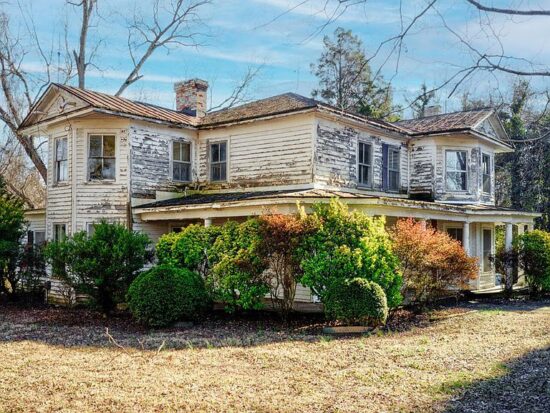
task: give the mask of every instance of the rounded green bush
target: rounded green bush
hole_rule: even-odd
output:
[[[169,325],[180,319],[195,319],[208,309],[211,303],[202,278],[197,274],[189,270],[168,265],[159,265],[139,275],[131,284],[127,294],[128,306],[134,317],[140,322],[152,327],[161,327]]]
[[[328,318],[344,322],[348,324],[356,324],[374,326],[385,324],[388,314],[388,308],[386,295],[381,287],[377,283],[361,278],[355,278],[338,283],[333,284],[327,292],[324,304],[325,312]]]

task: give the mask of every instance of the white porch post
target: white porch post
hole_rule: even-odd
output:
[[[506,223],[505,236],[505,248],[508,252],[512,247],[513,237],[513,224],[511,223]]]
[[[470,255],[470,223],[466,221],[466,222],[463,223],[463,237],[462,244],[465,251],[468,256]]]
[[[205,218],[204,221],[204,226],[206,227],[210,227],[212,224],[212,218]]]
[[[527,224],[527,230],[528,232],[532,232],[534,228],[534,226],[532,222],[532,221],[528,223]]]

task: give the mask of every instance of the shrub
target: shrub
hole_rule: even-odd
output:
[[[531,293],[534,295],[550,291],[550,233],[539,230],[535,230],[521,235],[517,241],[520,257],[520,262],[525,274],[526,281],[530,288]]]
[[[46,257],[53,267],[61,276],[74,284],[76,291],[90,295],[105,314],[109,314],[114,308],[117,302],[122,302],[130,284],[146,264],[151,261],[152,257],[147,248],[150,242],[146,235],[129,230],[121,224],[110,224],[106,222],[102,222],[95,225],[95,232],[90,236],[84,231],[79,232],[56,243],[50,243],[45,250]]]
[[[266,214],[259,217],[260,243],[259,254],[267,261],[271,278],[270,283],[270,294],[273,304],[282,314],[285,319],[292,310],[296,292],[297,282],[301,275],[300,258],[296,252],[303,240],[304,236],[314,230],[313,226],[296,215]]]
[[[20,254],[20,242],[25,230],[25,223],[23,207],[23,203],[6,191],[3,179],[0,176],[0,292],[11,294],[15,293],[19,279],[19,271],[17,271],[17,267]]]
[[[325,313],[328,318],[341,321],[350,324],[357,324],[374,326],[385,324],[388,314],[388,309],[386,296],[382,288],[377,284],[361,278],[355,278],[351,280],[346,280],[340,283],[332,284],[326,293],[324,305]]]
[[[405,287],[413,302],[423,306],[450,292],[452,288],[462,289],[467,287],[468,281],[476,278],[478,273],[477,258],[468,257],[460,243],[448,235],[422,223],[409,219],[399,220],[391,233],[394,244],[394,250],[399,258],[405,282]]]
[[[259,233],[259,221],[255,219],[250,219],[242,223],[238,223],[234,221],[229,221],[220,227],[218,235],[210,250],[209,260],[212,266],[207,278],[207,285],[211,290],[215,299],[224,302],[226,311],[233,312],[240,310],[259,309],[263,307],[262,299],[269,291],[269,278],[265,271],[268,265],[258,252],[261,240]]]
[[[397,258],[393,252],[390,238],[384,227],[385,222],[383,218],[371,218],[360,212],[350,212],[346,205],[333,198],[329,204],[318,204],[313,206],[313,212],[312,216],[306,216],[302,210],[301,218],[308,221],[317,228],[305,237],[299,249],[303,274],[300,281],[305,285],[310,287],[317,296],[324,302],[326,293],[331,287],[333,283],[339,283],[356,278],[362,278],[375,282],[382,287],[386,295],[389,308],[395,308],[401,303],[402,299],[400,291],[402,282]]]
[[[180,319],[196,319],[206,310],[210,307],[210,301],[202,279],[199,275],[187,269],[174,267],[166,264],[154,267],[138,276],[129,287],[127,295],[128,306],[134,317],[140,322],[152,327],[161,327],[169,325]]]

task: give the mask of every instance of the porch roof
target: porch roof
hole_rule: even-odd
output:
[[[372,215],[380,215],[429,219],[445,219],[457,221],[484,222],[530,222],[541,214],[485,205],[463,205],[413,200],[405,198],[380,196],[369,194],[326,189],[297,189],[229,192],[221,193],[197,193],[170,199],[134,206],[134,212],[146,221],[160,220],[205,218],[258,215],[273,209],[282,213],[295,212],[297,202],[307,207],[318,202],[326,202],[335,196],[353,208],[363,210]]]

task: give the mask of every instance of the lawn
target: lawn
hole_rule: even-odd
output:
[[[549,412],[550,406],[550,302],[518,302],[513,304],[466,304],[433,312],[428,316],[417,317],[403,313],[390,327],[395,331],[384,331],[368,336],[332,339],[321,334],[321,321],[310,317],[296,320],[287,328],[272,320],[247,318],[234,321],[219,316],[192,327],[155,331],[141,330],[124,317],[106,321],[88,312],[47,309],[30,310],[0,306],[0,412],[68,411],[89,412],[161,411],[274,412]]]

